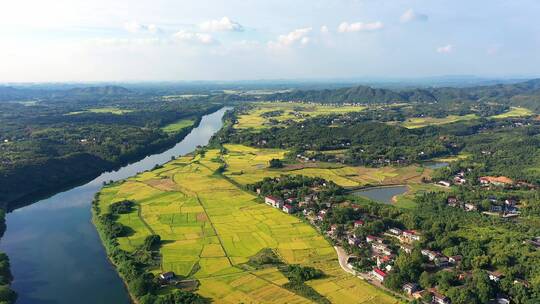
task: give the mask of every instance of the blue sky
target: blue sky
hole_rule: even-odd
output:
[[[0,82],[60,81],[109,81],[214,80],[383,77],[404,77],[411,78],[444,75],[475,75],[493,77],[540,76],[540,0],[489,0],[461,1],[423,0],[413,1],[391,0],[281,0],[173,1],[167,0],[141,1],[24,0],[6,1],[0,7]]]

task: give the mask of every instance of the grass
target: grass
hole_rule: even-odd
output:
[[[191,277],[200,281],[199,294],[221,303],[267,303],[271,302],[292,303],[309,303],[308,299],[288,290],[285,285],[289,282],[275,267],[258,270],[247,270],[240,266],[264,248],[272,248],[285,263],[316,267],[326,274],[325,278],[306,282],[309,286],[332,302],[347,303],[398,303],[399,301],[370,285],[342,271],[333,248],[314,228],[297,218],[258,202],[257,197],[240,189],[226,178],[215,174],[220,164],[212,160],[220,156],[218,150],[209,150],[202,156],[185,156],[172,161],[161,168],[140,174],[122,183],[103,187],[99,203],[102,211],[112,203],[124,199],[134,200],[139,204],[132,213],[120,215],[120,221],[133,230],[133,234],[118,239],[123,250],[131,251],[152,233],[145,223],[163,239],[161,250],[162,258],[161,267],[152,272],[174,271],[178,275]],[[284,150],[258,150],[241,146],[229,146],[230,152],[224,159],[232,167],[241,167],[250,172],[250,178],[257,179],[267,174],[279,174],[258,165],[266,165],[270,158],[283,156]]]
[[[132,110],[125,109],[121,109],[114,107],[103,107],[101,108],[93,108],[82,111],[71,112],[66,114],[67,115],[76,115],[86,113],[105,113],[118,115],[122,115],[126,113],[133,112]]]
[[[249,113],[243,114],[238,117],[238,122],[234,128],[243,129],[251,128],[256,130],[266,128],[271,126],[270,120],[275,120],[280,124],[281,124],[288,120],[297,121],[302,121],[310,117],[332,114],[340,114],[352,112],[356,112],[364,110],[367,107],[361,106],[338,106],[298,103],[270,102],[254,103],[254,109],[250,110]],[[282,111],[282,113],[276,116],[270,117],[264,117],[261,115],[275,111]],[[300,114],[300,116],[295,116],[294,113]]]
[[[169,133],[175,133],[180,131],[193,125],[195,121],[192,119],[182,119],[167,125],[161,128],[164,132]]]

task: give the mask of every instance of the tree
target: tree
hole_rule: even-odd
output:
[[[281,168],[283,167],[283,163],[282,162],[280,159],[271,159],[269,162],[269,167],[272,168]]]

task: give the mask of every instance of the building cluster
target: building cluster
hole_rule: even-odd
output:
[[[495,197],[488,197],[489,209],[484,211],[485,214],[490,215],[498,215],[505,218],[519,216],[520,212],[518,207],[519,201],[513,198],[508,198],[500,200]],[[479,209],[478,203],[470,202],[465,202],[461,200],[454,196],[449,196],[447,199],[447,205],[450,207],[459,208],[464,210],[468,212],[474,211],[478,211]]]

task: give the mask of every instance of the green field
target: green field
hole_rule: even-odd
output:
[[[289,120],[296,121],[301,121],[311,117],[333,114],[340,114],[352,112],[356,112],[364,110],[367,107],[361,106],[339,106],[299,103],[295,103],[291,102],[287,103],[283,102],[262,102],[253,104],[254,108],[247,113],[241,114],[238,118],[238,123],[233,127],[240,129],[248,129],[246,128],[259,129],[266,128],[271,126],[270,120],[276,120],[279,124]],[[282,111],[281,114],[271,117],[264,117],[261,115],[275,111]]]
[[[65,115],[74,115],[86,113],[106,113],[118,115],[122,115],[126,113],[133,112],[132,110],[122,109],[117,108],[113,107],[105,107],[101,108],[93,108],[82,111],[71,112]]]
[[[231,169],[225,176],[215,173],[221,165],[219,150],[209,150],[203,155],[187,156],[171,161],[162,168],[140,174],[121,183],[104,187],[100,195],[99,204],[101,210],[108,210],[107,206],[114,202],[125,199],[137,201],[137,208],[130,213],[120,215],[119,221],[134,230],[129,236],[117,238],[121,248],[131,252],[144,241],[145,237],[153,233],[159,234],[163,242],[160,251],[162,255],[161,267],[153,272],[173,271],[178,275],[197,279],[201,282],[198,293],[219,303],[309,303],[310,301],[282,287],[288,280],[274,267],[258,270],[247,270],[241,265],[263,248],[273,248],[285,263],[316,267],[327,275],[321,279],[306,282],[333,303],[398,303],[399,301],[361,280],[346,273],[340,268],[334,248],[313,228],[299,219],[259,202],[256,196],[242,190],[235,185],[238,181],[249,182],[268,175],[281,174],[266,168],[269,158],[282,156],[285,151],[273,150],[256,151],[242,146],[228,146],[229,154],[223,157]],[[232,170],[249,170],[250,175],[235,175]],[[248,164],[242,159],[251,159],[254,163]]]
[[[407,128],[412,129],[416,128],[420,128],[431,125],[438,125],[451,123],[459,121],[476,119],[479,117],[474,114],[469,114],[461,116],[454,115],[450,115],[446,117],[442,118],[425,117],[419,118],[412,118],[408,119],[400,124]]]
[[[182,119],[167,125],[161,128],[164,132],[169,133],[175,133],[180,131],[183,129],[193,126],[193,125],[195,121],[192,119]]]

